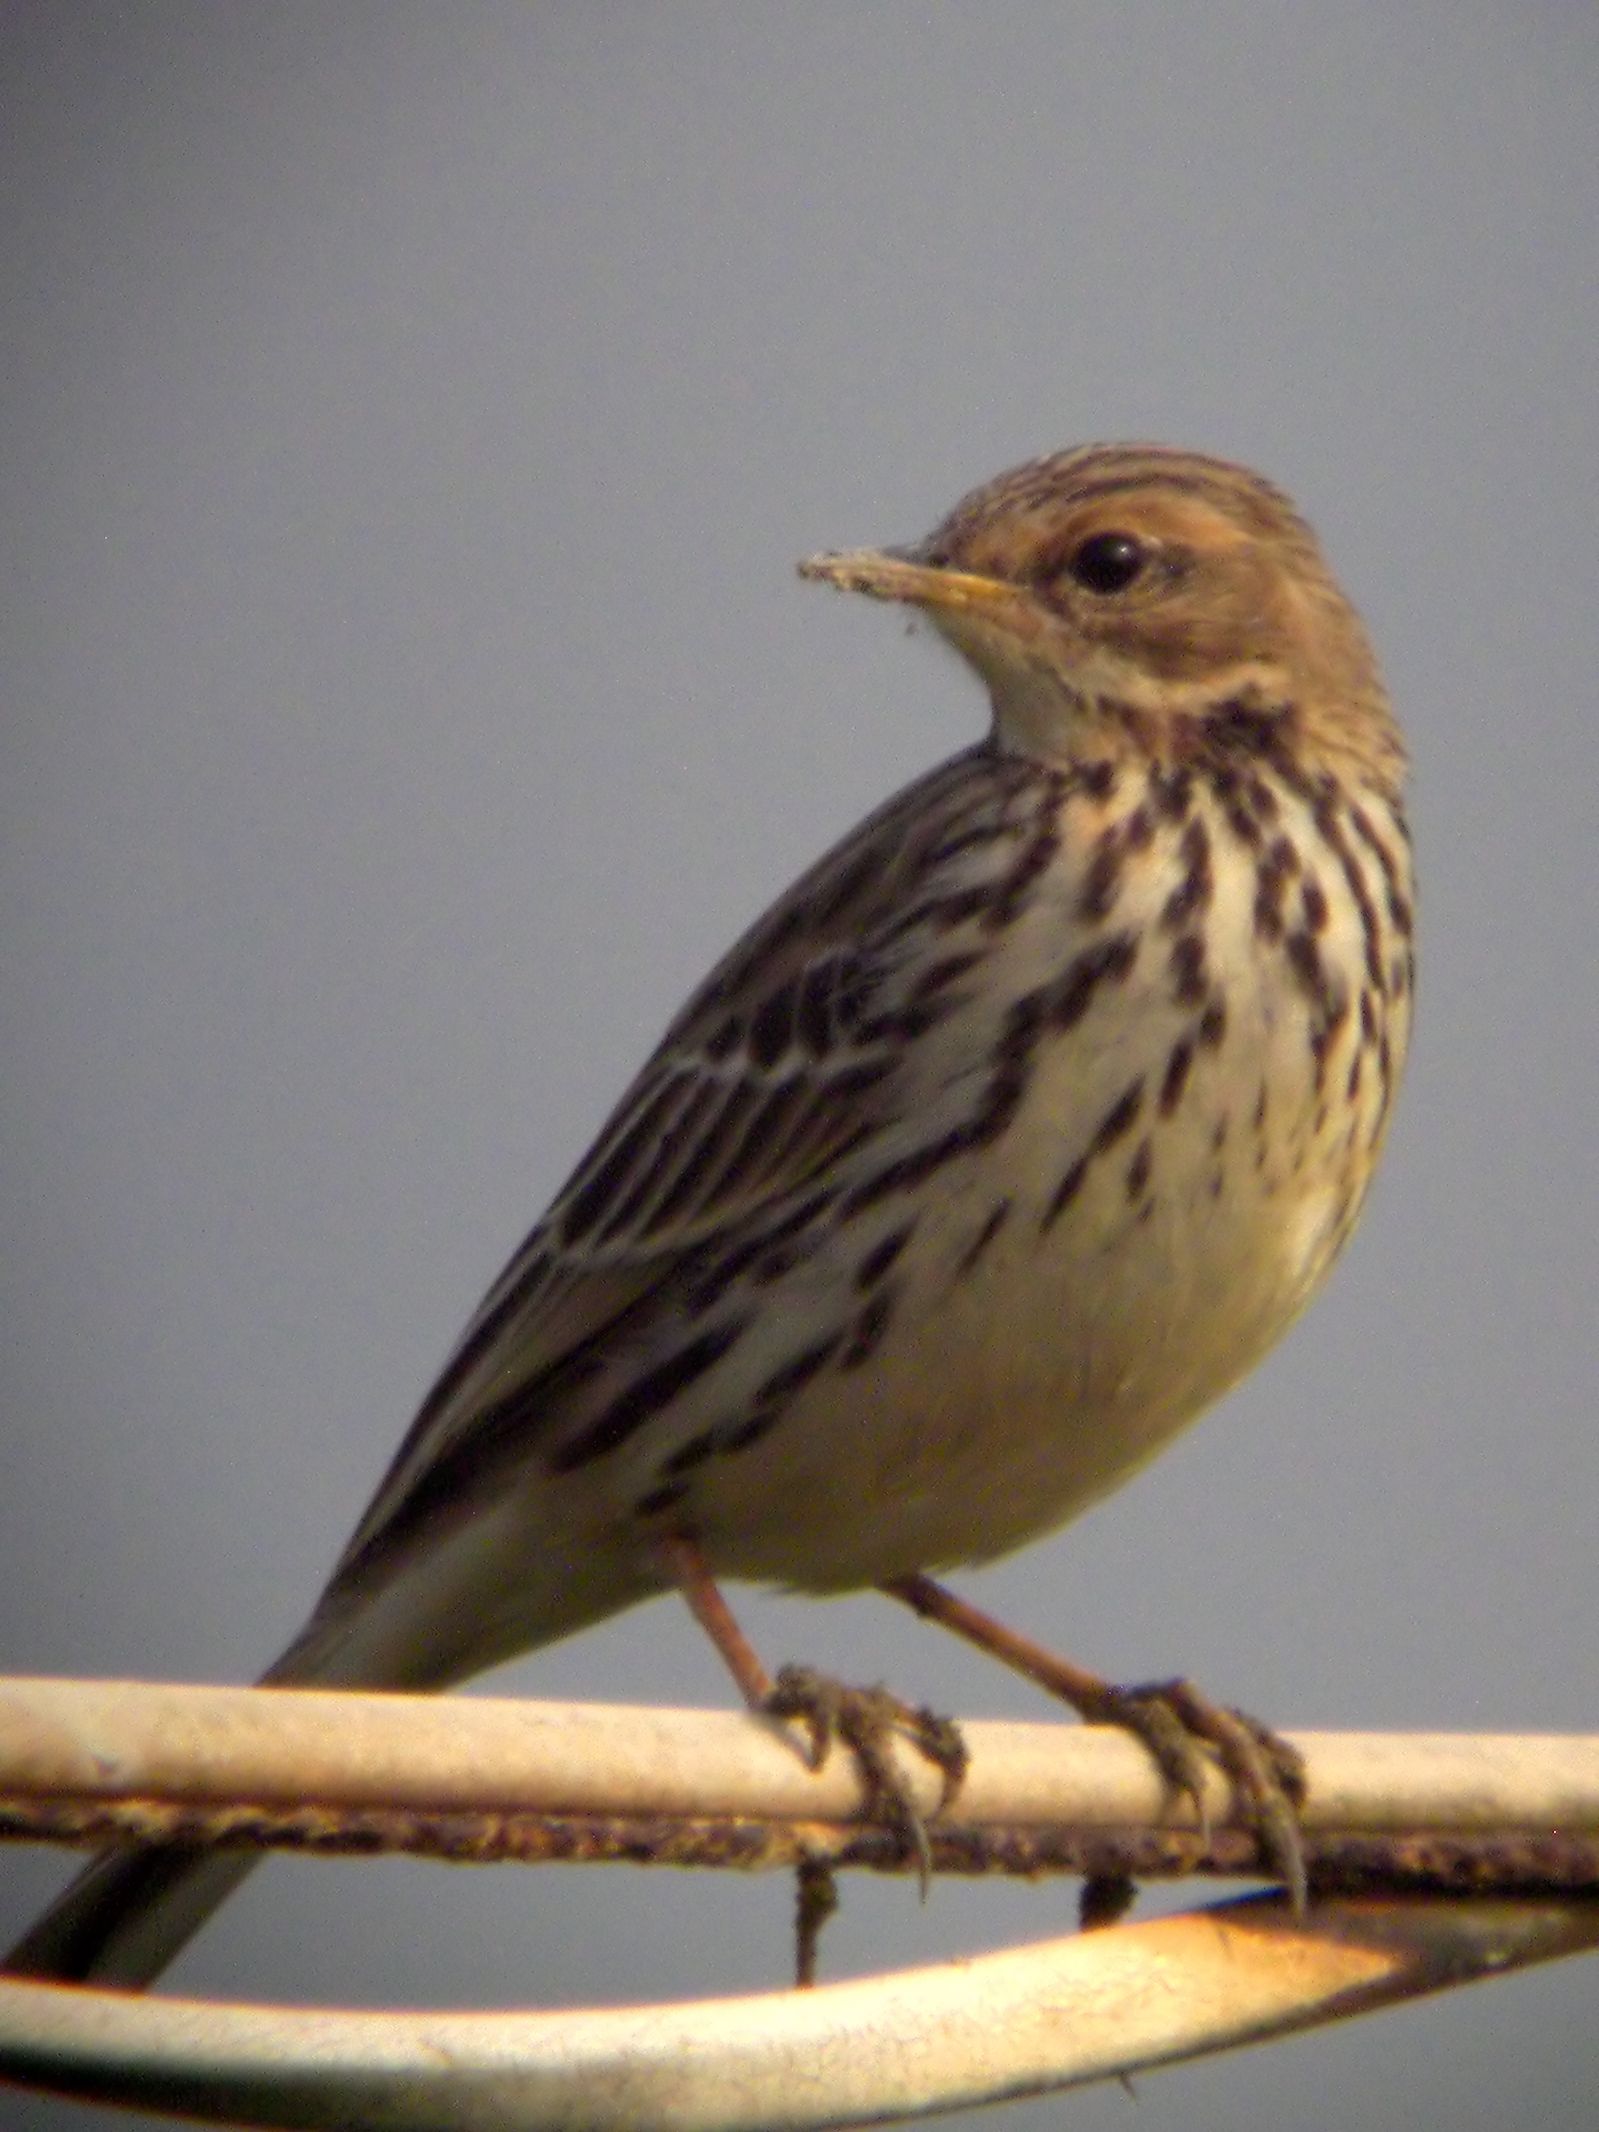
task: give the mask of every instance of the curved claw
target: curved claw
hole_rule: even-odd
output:
[[[1194,1801],[1203,1845],[1210,1843],[1210,1820],[1203,1794],[1203,1747],[1211,1751],[1232,1783],[1237,1801],[1254,1830],[1269,1868],[1284,1882],[1295,1916],[1305,1914],[1308,1885],[1298,1810],[1307,1792],[1304,1760],[1295,1748],[1247,1713],[1214,1703],[1184,1678],[1127,1688],[1111,1688],[1094,1721],[1121,1724],[1146,1744],[1171,1790]]]
[[[1183,1719],[1165,1684],[1110,1690],[1105,1709],[1092,1721],[1116,1724],[1136,1736],[1150,1754],[1169,1793],[1191,1802],[1197,1818],[1200,1849],[1208,1848],[1212,1832],[1209,1804],[1205,1784],[1206,1763],[1198,1738]]]
[[[852,1752],[866,1788],[870,1807],[898,1825],[916,1861],[921,1894],[925,1901],[931,1880],[932,1858],[925,1820],[890,1750],[894,1737],[903,1738],[941,1773],[941,1793],[933,1813],[943,1812],[957,1792],[969,1766],[966,1745],[956,1723],[923,1707],[911,1706],[881,1686],[855,1689],[809,1666],[788,1665],[781,1669],[763,1707],[768,1715],[800,1722],[809,1738],[809,1765],[820,1769],[835,1738]]]

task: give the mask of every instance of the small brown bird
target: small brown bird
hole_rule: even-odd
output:
[[[949,1727],[792,1669],[774,1687],[728,1612],[715,1579],[753,1579],[820,1593],[875,1585],[991,1648],[1095,1717],[1132,1725],[1191,1789],[1196,1736],[1217,1750],[1292,1870],[1291,1770],[1262,1733],[1186,1690],[1118,1692],[962,1605],[927,1572],[992,1559],[1056,1527],[1125,1479],[1267,1352],[1312,1296],[1353,1228],[1380,1151],[1406,1049],[1414,964],[1403,750],[1364,630],[1290,502],[1255,474],[1201,455],[1141,445],[1077,448],[1019,468],[969,495],[918,548],[817,557],[802,574],[924,610],[989,688],[990,733],[889,801],[798,881],[719,964],[672,1025],[576,1173],[490,1292],[423,1406],[303,1633],[266,1677],[273,1683],[439,1688],[676,1585],[715,1639],[750,1703],[841,1731],[894,1808],[881,1729],[896,1726],[960,1774]],[[249,1866],[248,1857],[151,1850],[97,1861],[13,1951],[11,1968],[34,1974],[148,1981]]]

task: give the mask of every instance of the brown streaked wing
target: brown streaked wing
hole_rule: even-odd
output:
[[[534,1244],[552,1272],[630,1264],[656,1273],[661,1261],[756,1217],[776,1216],[819,1168],[885,1116],[908,1028],[905,1013],[873,1011],[916,944],[887,928],[941,864],[952,833],[987,812],[1015,774],[981,746],[951,760],[888,802],[812,868],[730,951],[682,1010],[545,1216],[529,1247],[486,1299],[485,1312],[525,1277]]]
[[[1030,772],[981,744],[945,762],[870,815],[758,920],[686,1004],[547,1213],[489,1291],[416,1417],[341,1559],[335,1579],[367,1553],[434,1462],[454,1453],[485,1412],[536,1395],[543,1380],[553,1401],[608,1329],[638,1312],[701,1248],[779,1223],[824,1166],[892,1118],[906,1031],[904,1016],[872,1014],[873,1002],[909,948],[901,928],[873,943],[953,858],[1025,828],[1011,803],[1027,788]]]

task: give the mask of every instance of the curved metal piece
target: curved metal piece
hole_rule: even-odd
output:
[[[0,1983],[0,2075],[61,2094],[219,2117],[236,2124],[381,2132],[539,2132],[580,2122],[598,2132],[656,2128],[716,2132],[757,2124],[774,2132],[896,2119],[1083,2083],[1249,2043],[1599,1945],[1599,1901],[1370,1899],[1321,1902],[1297,1924],[1277,1897],[1253,1897],[1208,1910],[815,1990],[608,2011],[504,2014],[342,2012],[173,2000],[9,1981]]]

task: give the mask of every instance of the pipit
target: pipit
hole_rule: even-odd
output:
[[[1402,747],[1364,630],[1289,501],[1249,471],[1189,452],[1139,445],[1073,449],[1024,466],[969,494],[919,547],[818,556],[801,574],[922,611],[980,675],[993,702],[989,734],[888,801],[799,880],[720,962],[669,1028],[584,1161],[491,1290],[423,1405],[303,1632],[265,1678],[276,1683],[436,1689],[675,1586],[713,1637],[749,1703],[850,1741],[884,1808],[911,1822],[884,1742],[897,1728],[960,1779],[959,1738],[927,1713],[790,1668],[773,1683],[735,1624],[718,1580],[751,1579],[820,1594],[875,1586],[994,1650],[1095,1718],[1131,1725],[1176,1784],[1195,1789],[1195,1755],[1216,1751],[1292,1873],[1292,1768],[1260,1731],[1188,1690],[1117,1691],[956,1600],[928,1572],[992,1559],[1058,1526],[1121,1482],[1264,1355],[1313,1295],[1354,1227],[1382,1144],[1406,1048],[1414,963]],[[139,1983],[155,1975],[251,1861],[170,1851],[122,1853],[95,1862],[11,1955],[15,1970]]]

